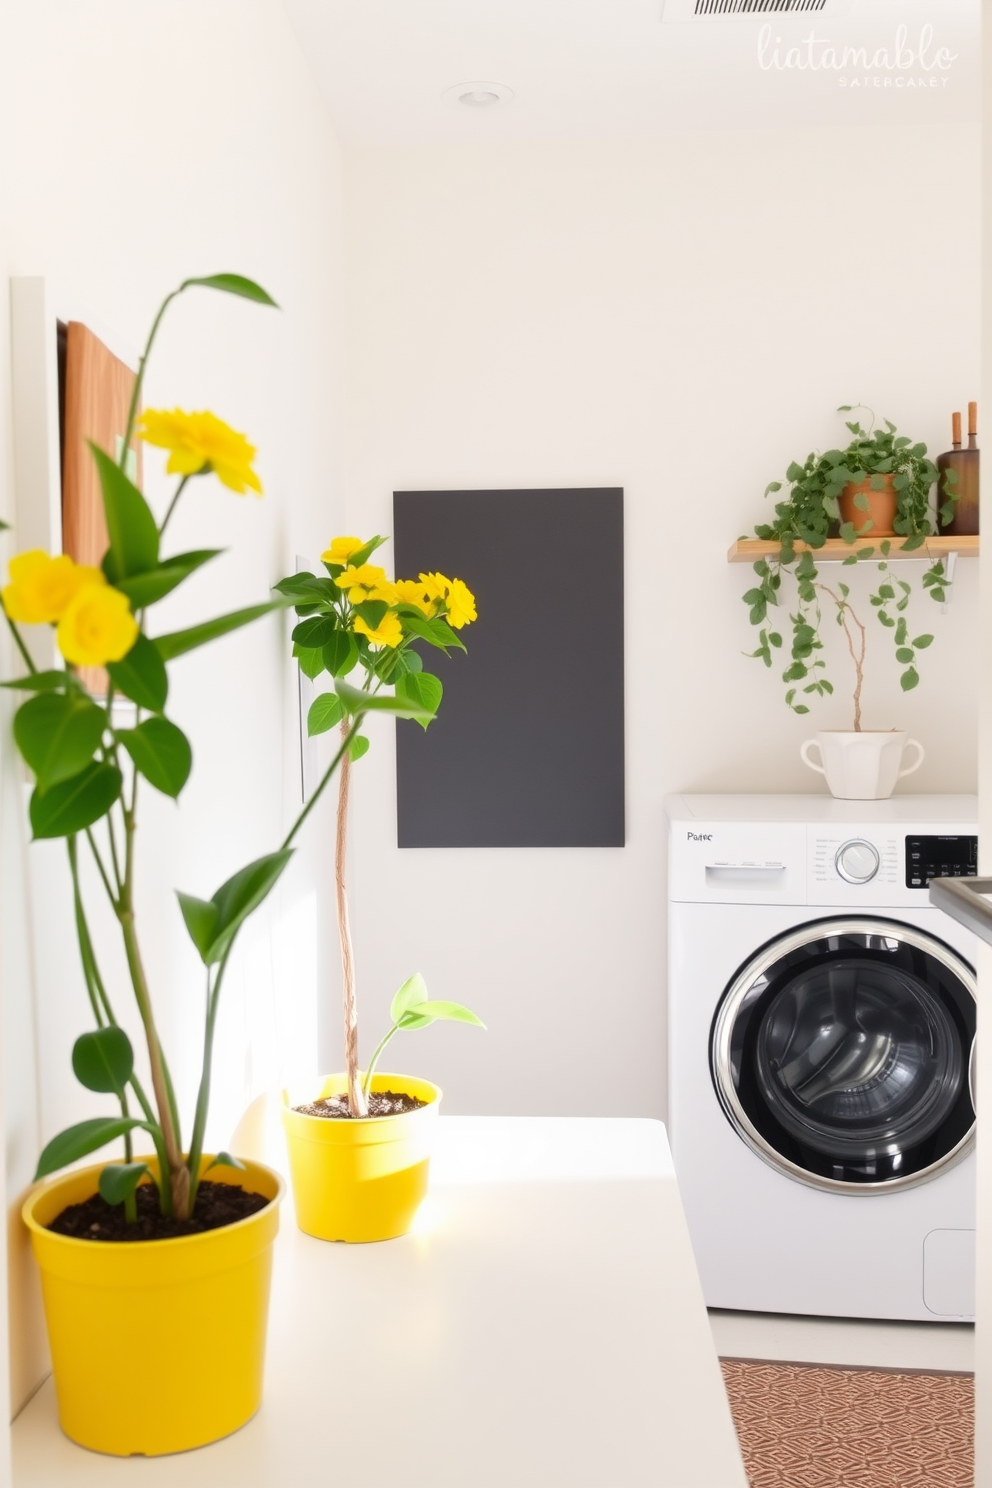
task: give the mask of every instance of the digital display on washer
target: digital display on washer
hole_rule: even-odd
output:
[[[959,836],[922,836],[906,838],[906,887],[926,889],[931,879],[938,877],[954,877],[977,876],[977,835]]]

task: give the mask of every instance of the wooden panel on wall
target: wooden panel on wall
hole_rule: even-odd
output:
[[[403,847],[607,847],[624,845],[624,665],[623,494],[620,488],[394,492],[395,573],[401,578],[432,570],[462,579],[476,595],[479,619],[460,632],[470,654],[440,652],[418,644],[426,669],[439,675],[446,690],[438,717],[426,732],[408,721],[397,724],[398,846]]]
[[[135,379],[134,371],[117,358],[87,326],[70,320],[67,327],[65,354],[62,496],[63,549],[75,562],[99,567],[108,544],[99,477],[87,441],[92,441],[116,460],[125,431]],[[106,692],[106,674],[102,669],[86,668],[81,677],[92,692]],[[141,485],[141,451],[139,442],[133,438],[134,464],[128,473]]]

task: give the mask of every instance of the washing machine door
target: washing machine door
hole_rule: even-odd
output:
[[[975,1123],[970,1073],[976,1022],[974,970],[943,942],[915,928],[879,918],[821,919],[774,939],[751,958],[725,990],[712,1027],[711,1058],[713,1080],[724,1111],[739,1135],[762,1159],[794,1179],[819,1188],[854,1193],[889,1192],[929,1180],[971,1150]]]

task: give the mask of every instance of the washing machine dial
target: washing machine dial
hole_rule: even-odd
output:
[[[840,846],[835,856],[835,866],[839,875],[848,883],[858,885],[867,883],[877,874],[880,864],[880,856],[874,845],[865,839],[851,839]]]

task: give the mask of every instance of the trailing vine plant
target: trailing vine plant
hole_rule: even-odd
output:
[[[791,633],[787,664],[782,673],[787,707],[799,715],[811,711],[804,699],[832,695],[821,633],[824,603],[832,607],[837,625],[843,630],[854,667],[853,728],[861,730],[861,697],[868,630],[852,609],[849,586],[839,582],[835,590],[821,581],[814,554],[835,534],[853,547],[842,561],[845,566],[875,560],[880,582],[869,600],[881,625],[891,633],[902,689],[909,692],[919,684],[918,653],[930,647],[934,637],[926,632],[911,638],[906,614],[913,586],[888,572],[892,539],[855,548],[856,538],[869,535],[872,523],[868,518],[856,533],[853,522],[841,522],[840,497],[847,486],[868,482],[872,490],[881,490],[890,476],[898,502],[893,525],[902,552],[921,548],[940,523],[947,524],[953,515],[956,498],[953,471],[945,472],[941,504],[936,514],[930,504],[930,491],[939,474],[923,443],[914,443],[886,419],[884,429],[875,429],[873,413],[867,429],[857,419],[845,422],[852,437],[846,448],[810,453],[803,464],[793,461],[787,469],[788,496],[776,502],[774,521],[754,527],[757,538],[779,543],[778,553],[753,563],[757,583],[743,595],[751,624],[759,628],[759,646],[748,654],[772,668],[775,653],[786,650],[782,632],[769,623],[769,607],[780,605],[784,578],[795,580],[795,606],[789,610]],[[944,562],[932,561],[922,578],[922,590],[939,603],[945,602],[950,582]],[[852,498],[857,510],[868,512],[869,500],[862,491]],[[765,497],[784,489],[780,480],[766,486]],[[842,405],[838,412],[855,412],[851,405]]]

